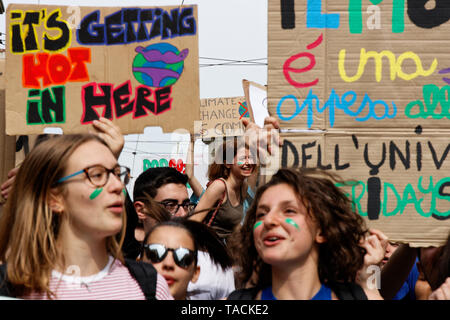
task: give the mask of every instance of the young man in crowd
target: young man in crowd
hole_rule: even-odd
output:
[[[173,168],[164,167],[162,168],[151,168],[146,170],[136,179],[133,192],[133,205],[138,219],[141,223],[142,227],[138,226],[133,233],[135,237],[134,241],[139,242],[143,240],[146,234],[154,224],[155,220],[146,213],[145,209],[148,205],[147,196],[150,197],[154,206],[155,203],[166,209],[171,216],[184,217],[196,206],[191,203],[187,187],[188,177]],[[224,272],[213,263],[207,253],[199,251],[198,264],[200,267],[200,276],[196,283],[190,283],[188,287],[188,297],[192,300],[216,300],[225,298],[235,289],[234,278],[234,274],[231,268]],[[133,217],[130,217],[134,212],[128,212],[128,221],[132,221]],[[124,248],[131,248],[126,243]],[[164,213],[158,212],[159,216]]]

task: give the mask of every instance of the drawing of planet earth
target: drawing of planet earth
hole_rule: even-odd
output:
[[[166,43],[157,43],[144,47],[140,46],[135,49],[137,53],[132,66],[133,75],[138,82],[151,87],[163,87],[172,85],[176,83],[184,69],[184,63],[189,51],[187,48],[181,51],[180,51],[173,45]]]
[[[245,101],[241,104],[243,105],[239,105],[239,113],[241,117],[246,118],[250,118],[250,115],[248,111],[248,107],[246,102]],[[243,107],[244,105],[245,107],[245,108]],[[247,109],[247,110],[245,109],[246,107]]]

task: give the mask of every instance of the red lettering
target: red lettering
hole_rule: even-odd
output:
[[[34,88],[38,89],[42,87],[38,79],[42,79],[44,87],[51,84],[50,78],[47,72],[47,62],[49,57],[49,53],[37,53],[36,57],[38,61],[35,63],[35,54],[25,54],[23,57],[23,70],[22,79],[23,87]]]
[[[154,90],[148,87],[141,85],[135,89],[135,96],[132,100],[133,91],[129,80],[114,88],[112,84],[104,83],[100,84],[94,83],[90,83],[84,86],[81,93],[83,106],[83,112],[81,124],[88,124],[99,117],[98,108],[103,109],[103,116],[112,120],[113,116],[119,118],[128,114],[132,113],[132,118],[134,119],[149,115],[148,110],[152,115],[157,115],[171,109],[172,97],[170,99],[171,87],[166,87]],[[177,167],[176,161],[172,167]],[[102,93],[97,93],[99,88]],[[154,101],[150,100],[154,95]]]
[[[183,173],[183,167],[184,169],[183,162],[180,158],[177,162],[177,170],[181,173]]]
[[[48,71],[52,80],[52,84],[64,84],[66,83],[71,71],[71,66],[70,62],[64,55],[60,54],[54,54],[50,56],[48,63]]]
[[[91,62],[91,52],[89,48],[69,48],[68,53],[69,57],[73,66],[71,74],[69,80],[74,82],[78,81],[82,82],[83,81],[89,81],[89,76],[86,64]]]
[[[90,48],[70,48],[68,51],[69,58],[62,54],[51,54],[47,53],[27,54],[23,55],[23,65],[22,82],[24,87],[40,89],[41,87],[40,79],[42,79],[42,86],[45,87],[52,85],[62,85],[69,81],[89,81],[89,76],[86,63],[90,63],[91,59]]]
[[[169,167],[173,168],[177,168],[177,165],[174,159],[170,159],[169,162]]]
[[[303,88],[313,86],[317,84],[319,80],[318,78],[310,82],[305,83],[301,83],[296,81],[292,79],[290,73],[303,73],[309,71],[314,68],[316,62],[315,57],[313,54],[306,52],[302,52],[293,56],[286,60],[283,66],[283,72],[285,77],[289,84],[295,87],[299,88]],[[301,58],[306,58],[310,60],[310,62],[308,66],[299,69],[291,67],[291,64]],[[322,33],[317,40],[307,46],[307,49],[310,50],[315,48],[322,43],[323,39]]]

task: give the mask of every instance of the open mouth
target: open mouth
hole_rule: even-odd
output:
[[[123,202],[117,202],[113,204],[108,207],[108,209],[114,213],[120,214],[121,212],[122,214],[123,208]]]
[[[267,246],[272,246],[277,244],[281,242],[284,238],[279,236],[273,235],[269,235],[271,236],[266,236],[263,240],[264,244]]]
[[[244,165],[240,167],[242,169],[240,170],[251,172],[253,171],[253,165]]]
[[[169,276],[164,276],[164,277],[166,281],[169,286],[173,284],[175,281],[175,279]]]

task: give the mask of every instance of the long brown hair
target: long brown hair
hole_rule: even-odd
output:
[[[271,267],[260,258],[254,245],[253,228],[256,221],[256,212],[259,200],[264,192],[270,187],[285,183],[292,187],[307,210],[308,215],[315,221],[326,241],[319,245],[319,260],[318,267],[320,282],[325,283],[331,283],[355,281],[357,272],[363,265],[365,251],[359,244],[367,232],[363,219],[353,210],[351,202],[343,192],[337,188],[333,182],[342,182],[337,176],[325,171],[309,168],[301,168],[291,169],[283,168],[278,171],[267,184],[259,188],[256,193],[255,199],[249,209],[243,226],[235,239],[240,245],[241,249],[235,258],[239,260],[242,268],[240,283],[248,283],[255,271],[257,275],[256,283],[251,284],[261,288],[271,285]]]
[[[49,281],[51,273],[58,261],[64,262],[64,252],[60,252],[57,246],[57,242],[61,218],[61,213],[52,212],[49,203],[52,189],[55,188],[55,184],[64,174],[69,158],[78,147],[90,141],[95,140],[107,146],[105,142],[95,135],[84,134],[58,136],[41,143],[30,152],[23,162],[17,174],[10,194],[5,205],[0,221],[0,260],[7,263],[7,278],[13,287],[15,296],[21,296],[33,292],[45,292],[50,299],[54,295],[49,288]],[[115,236],[107,237],[106,242],[107,250],[113,257],[123,261],[121,247],[124,237],[126,215],[122,215],[124,220],[119,241]],[[57,186],[62,191],[65,186]]]

